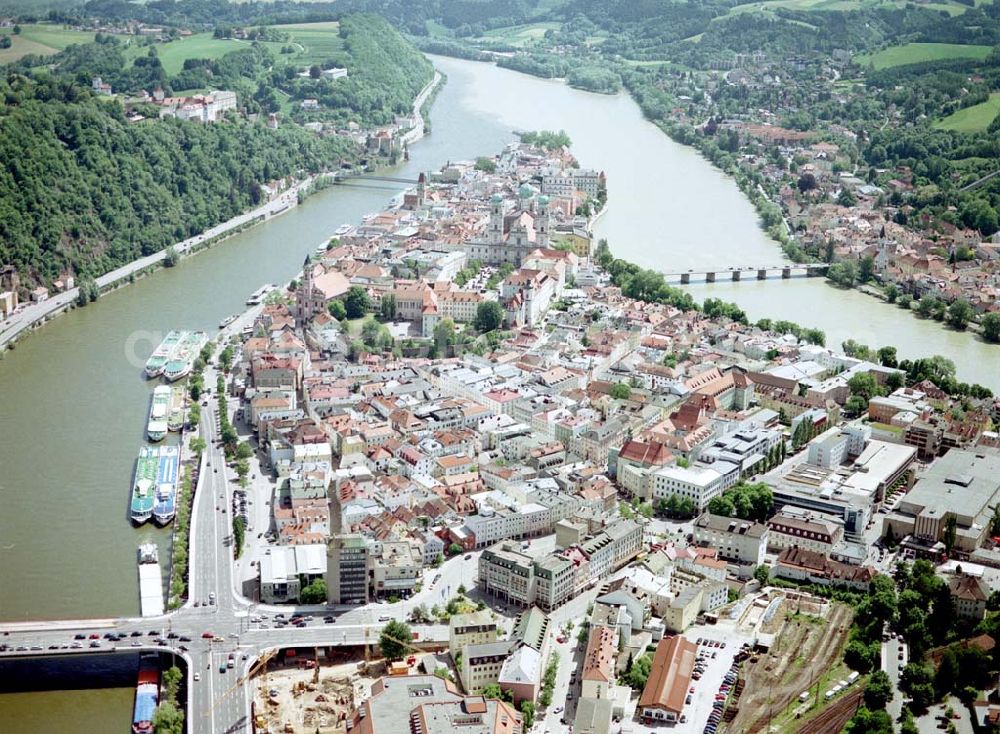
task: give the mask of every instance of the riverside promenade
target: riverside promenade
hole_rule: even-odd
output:
[[[183,255],[199,248],[207,241],[223,236],[256,221],[263,221],[288,211],[298,205],[298,193],[313,183],[314,177],[309,177],[259,207],[239,215],[204,232],[174,245],[175,250]],[[79,292],[78,287],[53,295],[44,301],[23,307],[0,325],[0,352],[25,331],[59,314],[75,302]],[[165,258],[168,251],[164,250],[131,262],[94,280],[101,292],[114,287],[131,276],[149,267],[159,265]]]

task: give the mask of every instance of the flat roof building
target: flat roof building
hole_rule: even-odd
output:
[[[953,449],[936,461],[923,473],[910,491],[902,497],[896,508],[884,521],[898,534],[911,534],[919,541],[932,543],[942,540],[948,517],[954,516],[957,524],[955,547],[961,551],[972,552],[982,544],[988,533],[993,508],[1000,499],[1000,450],[979,446],[972,449]]]

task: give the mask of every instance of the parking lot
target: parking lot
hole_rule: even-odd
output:
[[[742,644],[749,642],[749,638],[734,631],[716,626],[696,626],[685,632],[685,637],[695,643],[700,639],[695,675],[700,675],[700,679],[692,681],[690,687],[694,689],[694,693],[689,693],[691,703],[686,703],[684,711],[685,721],[671,726],[661,726],[651,731],[666,730],[680,734],[700,734],[704,731],[720,691],[733,664],[734,658],[740,650]]]

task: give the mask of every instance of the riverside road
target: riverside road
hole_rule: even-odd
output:
[[[203,410],[203,435],[208,443],[193,504],[190,536],[189,599],[185,606],[162,617],[49,621],[0,624],[1,657],[45,656],[152,649],[176,654],[187,662],[187,720],[189,733],[209,733],[250,731],[250,686],[246,679],[255,662],[266,650],[285,647],[360,646],[376,644],[384,622],[375,619],[403,618],[415,604],[441,602],[462,583],[471,582],[475,560],[452,559],[439,569],[440,578],[406,602],[348,607],[301,607],[305,626],[273,626],[278,615],[291,615],[291,608],[255,604],[241,595],[235,585],[231,539],[231,489],[222,449],[218,444],[215,400]],[[448,630],[446,625],[413,625],[420,642],[447,642]],[[235,665],[231,670],[226,666],[231,655]],[[249,533],[248,543],[257,538],[255,533]]]

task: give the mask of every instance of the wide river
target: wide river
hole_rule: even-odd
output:
[[[133,464],[141,444],[152,385],[141,378],[141,364],[160,336],[172,328],[215,330],[220,319],[241,309],[247,296],[265,282],[283,282],[297,275],[304,257],[338,228],[384,206],[396,190],[372,183],[338,187],[321,192],[288,214],[239,235],[221,245],[59,318],[24,340],[0,362],[0,621],[138,614],[135,550],[142,541],[166,542],[166,531],[131,528],[125,515]],[[449,77],[431,109],[432,134],[412,147],[410,160],[394,173],[408,179],[448,162],[493,153],[512,139],[514,129],[566,129],[582,165],[604,170],[608,175],[610,208],[596,225],[597,235],[608,238],[614,254],[647,267],[668,270],[780,263],[779,248],[761,233],[753,208],[734,184],[692,150],[674,143],[646,121],[628,96],[601,96],[475,62],[435,57],[436,66]],[[999,351],[966,334],[950,332],[860,294],[833,289],[819,279],[692,285],[696,297],[718,296],[739,303],[752,318],[782,318],[825,329],[830,345],[850,337],[873,345],[894,344],[902,357],[941,353],[957,361],[961,378],[1000,389]],[[79,707],[79,692],[0,695],[0,732],[121,731],[131,699],[120,692],[94,691],[98,705]]]

